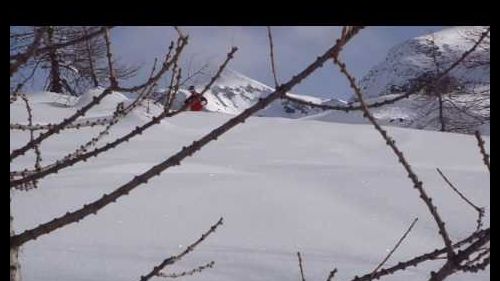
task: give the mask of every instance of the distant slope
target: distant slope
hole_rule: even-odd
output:
[[[206,111],[226,113],[227,114],[237,114],[256,103],[259,99],[264,97],[274,91],[274,88],[268,86],[262,83],[248,77],[234,70],[228,69],[223,72],[220,77],[204,95],[207,99]],[[259,116],[297,118],[305,116],[319,111],[306,106],[294,103],[284,100],[278,100],[257,114]],[[179,108],[185,99],[189,96],[189,92],[184,89],[180,89],[177,98],[174,102],[174,108]],[[321,103],[321,99],[309,96],[297,95],[290,94],[305,100]],[[199,83],[196,88],[199,92],[204,87],[205,83]],[[208,82],[209,77],[205,78]],[[158,94],[161,94],[161,89]]]

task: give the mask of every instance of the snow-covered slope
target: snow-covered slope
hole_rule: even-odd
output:
[[[414,229],[387,263],[391,265],[443,246],[434,222],[391,151],[371,126],[362,124],[347,124],[280,118],[252,118],[204,148],[179,166],[168,170],[97,214],[26,244],[21,253],[23,281],[64,281],[71,280],[102,281],[137,280],[166,258],[181,251],[223,215],[225,224],[193,252],[173,266],[167,268],[169,273],[190,269],[214,260],[215,267],[195,276],[187,276],[184,280],[252,281],[263,280],[286,281],[299,279],[296,251],[302,252],[307,280],[325,280],[332,268],[339,268],[335,280],[351,280],[354,276],[370,272],[384,257],[415,217],[420,218]],[[102,196],[159,162],[232,117],[226,114],[199,112],[183,112],[104,155],[73,166],[41,181],[38,189],[27,192],[13,192],[11,206],[17,232],[30,228]],[[469,136],[387,127],[422,180],[427,191],[433,198],[454,240],[468,236],[475,226],[476,213],[445,185],[434,169],[438,166],[476,205],[488,207],[484,224],[489,225],[489,175],[483,164],[474,139]],[[54,161],[95,135],[97,128],[85,128],[77,131],[69,130],[51,138],[42,148],[43,164]],[[52,122],[75,111],[75,108],[50,105],[45,95],[38,103],[34,97],[32,104],[37,118]],[[413,267],[383,279],[388,281],[403,280],[408,281],[427,280],[429,271],[438,268],[444,261],[438,260],[418,268]],[[145,120],[134,118],[118,123],[102,143],[124,134]],[[457,274],[446,280],[452,281],[490,281],[489,269],[477,274]],[[25,108],[16,102],[11,107],[11,122],[25,122]],[[11,131],[10,140],[11,150],[22,145],[27,138],[27,132]],[[11,170],[30,166],[31,154],[11,162]],[[113,99],[101,105],[112,108]],[[489,137],[485,137],[489,152]]]

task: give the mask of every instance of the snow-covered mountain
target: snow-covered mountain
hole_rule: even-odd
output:
[[[424,83],[453,64],[468,50],[475,44],[485,27],[452,27],[430,34],[414,38],[397,45],[390,49],[384,61],[373,67],[360,81],[360,87],[367,98],[373,101],[381,100],[407,92],[420,83]],[[460,64],[450,72],[445,78],[441,79],[437,89],[444,94],[444,117],[448,126],[447,131],[470,133],[477,129],[484,133],[489,133],[490,73],[490,58],[489,39],[485,40]],[[439,105],[437,96],[425,91],[419,94],[391,105],[373,109],[374,115],[388,125],[392,125],[422,129],[440,130],[439,115]],[[353,96],[352,101],[356,100]]]
[[[389,50],[385,60],[372,68],[360,81],[360,86],[367,97],[376,97],[382,95],[394,94],[407,87],[411,81],[427,74],[434,73],[438,70],[442,71],[460,58],[464,52],[470,49],[475,43],[472,39],[477,40],[484,27],[452,27],[430,34],[413,38],[395,46]],[[490,79],[490,65],[481,62],[489,62],[490,53],[489,44],[483,44],[484,40],[475,51],[465,61],[450,72],[450,76],[468,83],[464,86],[474,86],[478,84],[489,87]]]
[[[246,76],[232,69],[229,69],[224,71],[213,85],[204,95],[208,102],[205,108],[207,111],[231,114],[238,114],[254,104],[260,99],[275,91],[273,88]],[[318,110],[302,105],[285,100],[278,100],[257,114],[259,116],[276,117],[297,118],[319,112]],[[185,89],[180,89],[172,107],[179,108],[187,97],[191,94]],[[301,98],[301,99],[317,103],[321,103],[322,99],[309,96],[289,94],[289,95]],[[211,77],[207,75],[206,79],[203,79],[203,83],[199,83],[194,87],[200,92]],[[160,90],[159,94],[165,91]]]

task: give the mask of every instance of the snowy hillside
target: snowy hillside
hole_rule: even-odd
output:
[[[282,281],[300,280],[296,252],[302,252],[306,280],[325,280],[332,268],[339,268],[334,280],[351,280],[354,276],[371,272],[385,256],[416,216],[419,222],[387,264],[392,265],[443,246],[434,222],[397,160],[372,126],[364,124],[348,124],[284,118],[253,117],[204,148],[177,167],[169,169],[97,214],[26,244],[20,253],[23,281],[65,281],[69,280],[102,281],[137,280],[166,258],[183,250],[222,216],[225,224],[193,252],[167,270],[170,274],[215,261],[215,267],[195,276],[187,276],[183,280],[251,281],[264,280]],[[11,206],[17,232],[33,227],[98,198],[164,159],[233,116],[214,112],[184,112],[101,156],[76,165],[41,180],[38,189],[27,192],[13,191]],[[411,163],[438,207],[453,240],[464,238],[475,228],[476,213],[448,188],[436,172],[437,166],[476,204],[487,208],[485,225],[489,226],[490,189],[489,174],[484,166],[473,136],[396,128],[387,128]],[[99,128],[84,128],[78,131],[68,130],[52,138],[42,146],[43,165],[55,161],[96,134]],[[30,97],[36,122],[54,122],[73,113],[77,107],[61,106],[57,95],[39,93]],[[382,280],[427,281],[429,272],[441,266],[442,259],[388,276]],[[149,119],[141,109],[120,122],[100,143],[105,143]],[[490,281],[489,268],[477,274],[456,274],[447,281]],[[10,122],[26,122],[26,111],[21,101],[11,104]],[[11,152],[29,139],[27,133],[15,130],[10,133]],[[29,154],[11,162],[11,170],[31,167],[33,155]],[[123,99],[116,93],[101,103],[102,115]],[[216,95],[233,109],[245,99],[224,99],[227,92],[220,91]],[[488,152],[490,140],[485,137]]]

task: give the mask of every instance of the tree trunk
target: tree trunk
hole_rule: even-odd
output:
[[[440,93],[438,93],[439,109],[439,118],[441,126],[440,131],[444,131],[443,132],[446,130],[445,126],[445,122],[443,108],[443,101],[442,94]]]
[[[90,40],[85,40],[85,44],[88,58],[89,62],[90,71],[91,77],[95,87],[99,87],[99,83],[97,77],[95,73],[93,61],[93,51],[92,46]],[[84,36],[86,36],[88,35],[86,27],[83,27]]]
[[[56,49],[50,49],[49,52],[50,68],[51,66],[50,76],[49,91],[59,93],[63,93],[63,86],[61,80],[59,63],[57,57]],[[47,30],[47,34],[48,44],[52,46],[53,40],[53,27],[49,27]]]
[[[21,268],[18,257],[19,251],[19,247],[16,247],[12,248],[11,246],[10,251],[10,281],[21,281]],[[10,216],[10,236],[14,235],[13,222],[13,218],[14,217]]]

